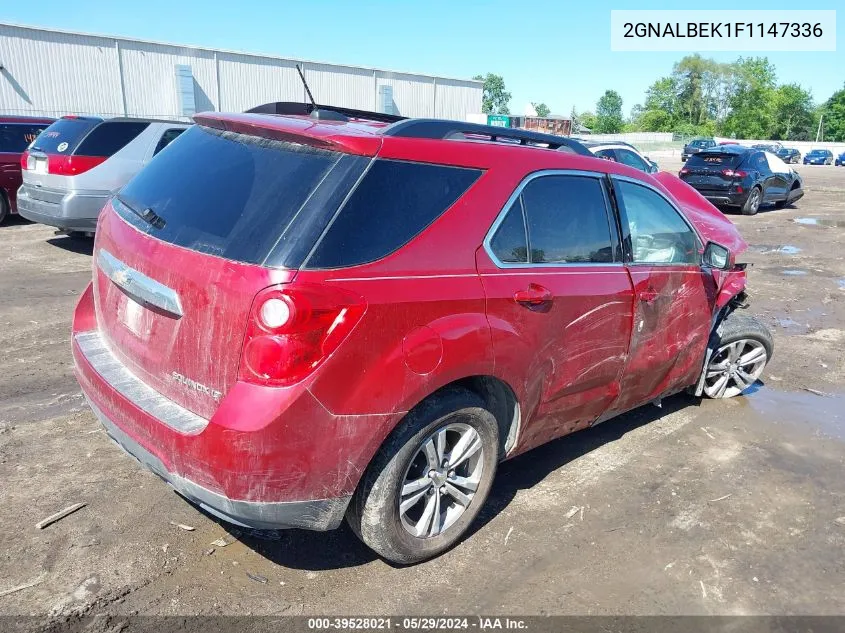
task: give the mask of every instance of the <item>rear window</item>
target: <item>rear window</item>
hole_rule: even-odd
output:
[[[82,141],[73,153],[76,155],[102,157],[109,157],[121,150],[145,130],[149,126],[148,122],[111,121],[102,123],[90,132]]]
[[[325,201],[316,191],[325,180],[332,189],[348,192],[350,185],[327,176],[335,167],[344,165],[344,160],[367,161],[360,158],[298,144],[221,131],[196,125],[183,133],[158,155],[121,190],[116,209],[121,216],[139,229],[167,242],[201,252],[249,263],[264,263],[278,242],[288,241],[292,248],[298,248],[300,259],[311,248],[323,227],[287,231],[297,220],[301,210],[315,200],[321,201],[315,213],[303,212],[301,216],[313,216],[333,212],[339,202]],[[159,220],[150,223],[137,216],[149,209]],[[302,244],[303,235],[309,235],[310,244]],[[297,265],[296,261],[280,261],[285,265]]]
[[[0,124],[0,152],[13,153],[23,153],[26,149],[35,139],[49,124],[22,124]]]
[[[429,164],[378,159],[372,166],[333,222],[307,263],[308,268],[333,268],[357,265],[378,260],[397,250],[421,232],[456,202],[481,174],[480,170]]]
[[[45,129],[35,140],[32,148],[49,154],[70,154],[74,151],[81,141],[100,121],[99,119],[81,118],[64,118],[58,120]]]
[[[743,158],[743,154],[706,152],[693,155],[687,160],[687,167],[710,167],[721,170],[722,169],[737,167]]]
[[[702,148],[710,147],[715,145],[715,141],[707,140],[693,140],[690,144],[691,147]]]

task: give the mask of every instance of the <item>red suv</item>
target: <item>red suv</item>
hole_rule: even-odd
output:
[[[745,267],[735,259],[746,245],[730,221],[687,185],[668,173],[653,175],[594,157],[574,140],[520,130],[279,104],[281,114],[205,114],[128,183],[102,212],[96,232],[94,276],[74,312],[72,344],[77,377],[94,411],[115,441],[191,501],[228,522],[258,528],[335,529],[345,516],[355,532],[385,559],[407,563],[435,556],[459,540],[486,500],[499,461],[684,389],[717,398],[736,395],[756,381],[772,353],[772,339],[761,323],[733,312],[744,305]]]
[[[17,212],[17,192],[22,183],[21,158],[27,148],[43,130],[53,123],[53,119],[48,118],[21,116],[0,116],[0,224],[4,221],[9,214]]]

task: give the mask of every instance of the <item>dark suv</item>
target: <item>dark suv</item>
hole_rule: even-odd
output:
[[[28,147],[42,131],[52,123],[53,119],[36,117],[14,116],[0,116],[0,224],[4,221],[9,214],[17,212],[17,192],[21,184],[21,157]]]
[[[596,157],[570,139],[521,130],[277,103],[270,114],[205,114],[126,185],[100,215],[94,248],[94,274],[74,313],[72,343],[76,376],[92,408],[113,439],[187,498],[223,520],[257,528],[335,529],[345,516],[355,533],[388,560],[407,563],[435,556],[459,540],[486,501],[499,461],[685,389],[717,399],[738,395],[756,381],[772,354],[772,340],[762,323],[733,311],[744,304],[745,267],[736,260],[746,245],[729,219],[672,174],[653,175]]]
[[[697,138],[684,145],[681,156],[681,161],[687,161],[689,157],[701,151],[712,148],[717,146],[716,141],[712,138]]]
[[[800,175],[772,153],[736,145],[724,145],[693,155],[680,171],[679,176],[714,204],[739,208],[744,215],[755,215],[763,203],[773,203],[778,209],[803,197],[802,179]]]

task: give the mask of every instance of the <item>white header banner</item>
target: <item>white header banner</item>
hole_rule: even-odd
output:
[[[836,51],[836,10],[611,10],[611,51],[671,51],[694,52],[717,51],[755,52],[780,51]]]

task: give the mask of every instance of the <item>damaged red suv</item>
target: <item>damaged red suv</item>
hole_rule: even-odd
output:
[[[498,461],[683,390],[718,398],[737,395],[756,381],[772,354],[772,337],[758,321],[734,311],[745,305],[745,268],[736,259],[746,246],[731,222],[686,184],[669,174],[652,175],[594,157],[574,140],[525,131],[276,103],[269,114],[205,114],[125,186],[100,215],[94,250],[94,276],[74,312],[73,341],[76,375],[96,415],[114,440],[189,500],[227,522],[258,528],[333,529],[346,519],[363,541],[388,560],[405,563],[431,558],[457,542],[478,513],[491,489]]]

